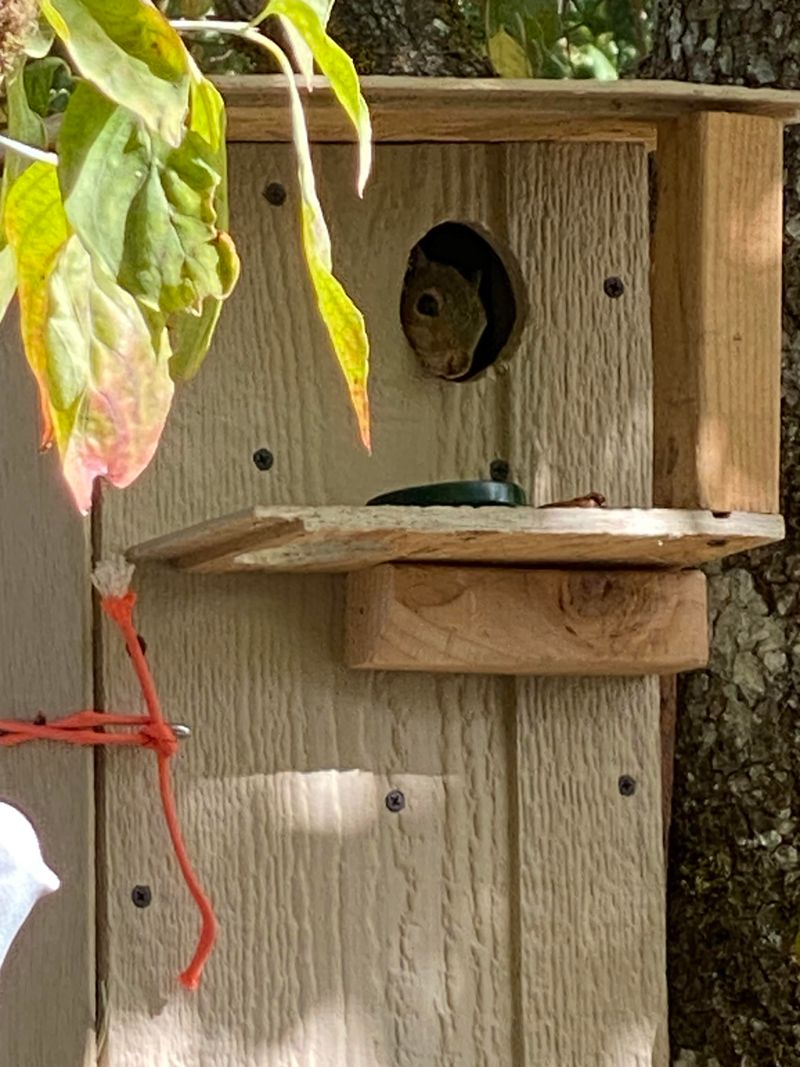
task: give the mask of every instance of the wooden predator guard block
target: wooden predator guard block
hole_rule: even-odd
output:
[[[772,118],[739,114],[703,113],[674,119],[660,130],[658,156],[658,209],[653,251],[654,463],[655,503],[663,507],[778,512],[781,318],[782,199],[782,123]]]
[[[438,567],[388,564],[351,575],[348,580],[346,655],[349,665],[358,668],[442,672],[556,675],[623,675],[652,674],[698,668],[707,664],[708,648],[705,576],[700,572],[635,572]]]

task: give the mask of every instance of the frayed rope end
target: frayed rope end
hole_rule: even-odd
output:
[[[95,566],[92,576],[92,582],[102,598],[122,598],[129,592],[135,568],[133,564],[127,562],[120,554],[98,562]]]

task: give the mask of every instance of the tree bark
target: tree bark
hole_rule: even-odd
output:
[[[332,35],[352,56],[360,73],[432,76],[489,76],[492,72],[469,22],[455,0],[337,0],[332,13],[330,26]]]
[[[793,954],[800,918],[800,405],[800,182],[800,133],[787,133],[782,446],[782,504],[789,531],[785,543],[718,566],[710,578],[713,635],[710,670],[689,677],[681,683],[669,879],[669,968],[672,1050],[674,1067],[789,1067],[800,1062],[800,970]],[[800,6],[796,0],[661,0],[651,76],[705,82],[800,88]]]

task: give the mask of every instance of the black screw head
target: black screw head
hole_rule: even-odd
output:
[[[152,900],[152,893],[150,887],[145,885],[136,885],[131,892],[131,898],[134,905],[138,908],[143,909],[149,907]]]
[[[489,471],[491,480],[498,482],[507,482],[510,476],[510,464],[505,459],[496,459],[491,462]]]
[[[617,299],[621,297],[625,291],[625,285],[621,278],[613,276],[605,279],[603,286],[605,294],[610,298]]]
[[[261,471],[268,471],[273,467],[274,461],[274,457],[270,450],[265,448],[258,448],[253,454],[253,461],[256,467]]]
[[[264,188],[263,193],[264,197],[270,205],[278,207],[282,206],[285,202],[287,198],[287,193],[285,188],[282,183],[273,181],[267,183]]]
[[[399,790],[393,789],[386,795],[385,802],[386,808],[393,813],[399,813],[406,807],[406,799],[404,793]]]
[[[618,786],[619,792],[622,796],[627,797],[633,796],[635,794],[637,786],[636,780],[632,777],[628,775],[621,775],[618,781]]]

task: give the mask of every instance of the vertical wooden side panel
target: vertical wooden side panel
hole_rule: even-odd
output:
[[[650,679],[520,679],[517,684],[517,762],[520,890],[519,917],[521,965],[520,1015],[525,1067],[662,1067],[666,1062],[665,930],[661,836],[658,685]],[[599,490],[618,506],[650,504],[650,372],[646,153],[635,146],[555,147],[542,156],[524,147],[509,149],[508,183],[513,245],[522,251],[524,275],[533,280],[534,315],[522,342],[525,356],[516,372],[512,429],[514,463],[532,471],[537,502]],[[621,277],[626,292],[615,301],[604,294],[604,278]],[[617,784],[623,774],[636,779],[636,794],[623,798]]]
[[[32,380],[18,341],[16,321],[7,323],[0,337],[0,421],[3,445],[0,455],[0,680],[0,717],[32,718],[40,712],[57,715],[91,705],[89,581],[89,557],[85,525],[76,513],[61,482],[55,455],[41,456],[38,450],[38,406]],[[0,798],[23,809],[37,827],[47,861],[63,883],[58,892],[37,905],[10,953],[0,979],[0,1067],[61,1067],[94,1063],[93,787],[92,756],[82,751],[55,745],[36,744],[0,751]]]
[[[326,576],[190,576],[154,569],[139,573],[139,624],[171,719],[190,722],[195,731],[176,764],[176,791],[188,842],[220,915],[220,942],[198,995],[179,992],[174,977],[192,949],[198,925],[165,837],[150,761],[140,753],[112,753],[106,761],[110,991],[109,1067],[204,1065],[426,1067],[433,1063],[512,1067],[512,884],[509,806],[510,686],[500,679],[356,674],[343,667],[343,579]],[[286,146],[236,146],[231,161],[234,226],[244,257],[243,281],[222,323],[219,343],[195,385],[181,391],[157,462],[130,491],[104,498],[103,551],[114,551],[143,537],[253,503],[354,502],[399,484],[481,474],[506,432],[497,415],[506,380],[492,375],[465,387],[421,378],[398,321],[400,291],[410,249],[426,229],[445,218],[472,217],[493,229],[500,213],[493,184],[496,154],[462,146],[378,148],[374,181],[362,206],[351,193],[354,159],[351,147],[317,152],[324,194],[333,195],[334,259],[367,314],[374,350],[375,456],[368,459],[357,444],[343,384],[318,322],[299,251],[293,154]],[[108,707],[139,706],[128,660],[110,633],[103,663]],[[291,193],[285,209],[270,207],[260,194],[267,180],[283,181]],[[132,907],[129,891],[136,882],[151,885],[154,903],[144,912]],[[250,458],[259,445],[274,451],[275,467],[261,474]],[[392,814],[384,801],[391,788],[405,792],[405,810]]]
[[[779,468],[783,146],[782,123],[769,118],[723,113],[704,113],[682,117],[660,130],[657,160],[658,204],[653,253],[652,310],[654,356],[654,437],[655,505],[666,507],[777,512]]]

